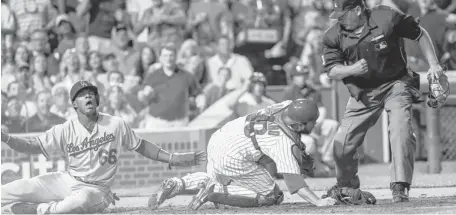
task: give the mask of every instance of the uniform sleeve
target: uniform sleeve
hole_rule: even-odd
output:
[[[422,31],[420,26],[417,20],[415,20],[413,16],[406,14],[405,14],[398,10],[391,8],[392,12],[392,22],[394,26],[394,31],[398,36],[412,40],[419,40],[422,34]]]
[[[142,139],[138,136],[137,135],[131,127],[123,120],[121,120],[120,126],[121,128],[120,129],[122,140],[122,146],[126,149],[130,151],[133,151],[137,149],[140,145]]]
[[[64,138],[65,128],[64,126],[67,124],[58,124],[47,131],[43,134],[37,137],[37,139],[39,143],[44,155],[47,157],[56,157],[64,155],[66,151],[65,147],[64,146],[65,142]]]
[[[281,135],[281,137],[279,141],[273,146],[268,150],[264,150],[263,152],[271,158],[276,164],[277,168],[277,172],[281,174],[300,174],[300,169],[298,164],[292,153],[291,148],[292,147],[294,143],[289,137],[285,135]]]
[[[337,36],[333,36],[334,32],[329,29],[325,34],[323,40],[323,57],[322,55],[323,67],[325,72],[329,72],[334,66],[339,65],[344,65],[344,64],[346,60],[338,41]]]

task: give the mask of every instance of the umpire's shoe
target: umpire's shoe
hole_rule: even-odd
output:
[[[165,179],[162,183],[159,189],[149,198],[148,203],[148,207],[152,210],[154,210],[158,208],[166,199],[170,199],[171,198],[179,193],[179,188],[178,181],[176,181],[180,179],[170,178],[169,179]]]
[[[392,192],[393,198],[392,202],[394,203],[405,202],[409,202],[409,196],[410,184],[403,182],[398,182],[394,183],[391,183],[390,185]]]

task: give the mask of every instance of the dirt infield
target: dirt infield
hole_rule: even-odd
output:
[[[422,214],[426,213],[439,214],[454,214],[456,211],[456,197],[434,197],[412,198],[410,202],[393,204],[389,199],[381,200],[375,205],[347,206],[343,205],[327,207],[316,207],[308,203],[286,203],[276,206],[256,208],[238,208],[230,207],[217,209],[210,203],[205,204],[197,211],[188,210],[185,206],[168,206],[152,212],[145,207],[129,208],[122,208],[110,209],[105,212],[110,213],[146,214],[234,214],[300,214],[304,213],[309,214],[327,214],[331,213],[346,214],[350,213],[373,214],[384,213],[388,214],[392,213],[399,214]]]

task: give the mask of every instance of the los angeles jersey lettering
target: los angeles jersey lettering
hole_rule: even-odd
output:
[[[128,150],[135,150],[139,145],[141,140],[129,126],[125,121],[118,117],[108,115],[103,113],[99,113],[98,121],[91,133],[81,124],[77,118],[69,120],[63,124],[57,125],[38,137],[44,153],[46,157],[63,155],[67,157],[68,165],[68,170],[71,175],[80,177],[85,181],[97,183],[108,186],[112,185],[117,169],[117,163],[123,146]]]

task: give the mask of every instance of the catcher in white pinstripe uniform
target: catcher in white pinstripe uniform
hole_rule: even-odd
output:
[[[305,152],[305,147],[300,140],[301,133],[306,134],[311,132],[319,115],[318,108],[313,101],[305,99],[299,99],[292,101],[288,100],[281,103],[272,105],[255,113],[240,117],[228,123],[214,133],[210,139],[207,150],[208,156],[207,172],[200,172],[187,175],[181,178],[169,178],[164,181],[158,191],[153,194],[149,200],[149,207],[153,210],[165,201],[187,190],[200,190],[190,203],[189,207],[196,210],[207,201],[213,202],[216,206],[220,204],[241,207],[256,207],[279,204],[283,201],[283,193],[269,173],[274,172],[283,174],[288,189],[291,194],[297,194],[309,202],[317,206],[335,205],[335,200],[331,198],[322,199],[317,197],[309,188],[304,180],[303,173],[313,168],[313,161]]]

